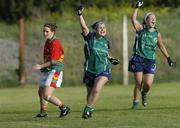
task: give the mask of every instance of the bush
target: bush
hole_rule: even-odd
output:
[[[75,11],[71,10],[66,12],[62,16],[58,13],[53,13],[53,15],[48,15],[28,21],[25,25],[25,29],[26,59],[26,66],[28,74],[28,82],[33,84],[38,83],[39,73],[35,72],[31,70],[32,65],[38,62],[42,62],[42,56],[44,41],[42,34],[42,27],[45,22],[50,21],[54,21],[57,23],[58,27],[56,35],[60,40],[63,46],[65,51],[64,72],[64,79],[63,84],[70,85],[78,85],[82,83],[84,58],[83,51],[83,45],[84,41],[81,35],[81,31]],[[112,55],[122,60],[122,25],[123,15],[127,15],[128,19],[128,32],[129,54],[129,58],[132,53],[132,48],[134,43],[135,33],[130,20],[130,16],[134,8],[128,7],[110,7],[106,9],[99,9],[95,6],[92,7],[85,9],[84,15],[88,26],[90,27],[93,22],[100,19],[104,20],[107,26],[108,31],[107,36],[111,42],[111,51]],[[157,26],[161,33],[163,37],[166,46],[170,54],[177,62],[180,61],[180,52],[178,43],[180,35],[179,30],[179,13],[180,9],[162,8],[157,8],[149,7],[139,11],[138,19],[141,21],[145,12],[152,11],[157,15]],[[179,80],[180,72],[179,73],[180,67],[177,67],[174,69],[169,68],[165,59],[162,54],[158,51],[157,59],[158,65],[157,73],[155,79],[158,82],[162,82],[175,81]],[[13,25],[8,25],[0,22],[1,32],[0,38],[13,38],[12,44],[17,42],[17,48],[19,38],[17,26]],[[5,79],[4,75],[5,69],[12,74],[12,82],[16,83],[17,77],[11,72],[18,67],[13,67],[10,65],[18,65],[17,61],[12,61],[19,59],[16,57],[12,57],[8,62],[4,64],[7,68],[2,68],[2,65],[0,68],[1,83],[9,82],[9,79]],[[113,83],[122,83],[122,64],[120,65],[112,67],[112,76],[110,82]],[[1,56],[7,57],[10,52],[6,47],[2,48],[3,45],[0,47],[5,50]],[[133,82],[132,75],[130,73],[130,81]],[[7,43],[7,41],[2,41],[1,43]],[[12,47],[10,50],[12,51]]]

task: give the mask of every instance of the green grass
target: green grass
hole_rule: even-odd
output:
[[[154,84],[152,89],[149,95],[149,102],[148,107],[145,108],[140,105],[138,110],[132,110],[130,109],[132,101],[132,92],[133,86],[120,86],[116,85],[112,86],[109,85],[105,86],[99,99],[95,107],[95,111],[93,114],[93,118],[86,120],[81,118],[82,111],[85,104],[85,98],[86,92],[85,87],[63,87],[56,90],[56,95],[64,100],[66,104],[70,106],[72,110],[71,114],[66,117],[61,119],[57,118],[58,116],[58,109],[49,103],[49,117],[44,119],[33,118],[39,110],[39,103],[37,95],[37,87],[12,88],[2,89],[0,91],[0,128],[171,128],[180,128],[180,117],[179,119],[180,111],[180,94],[179,92],[180,88],[179,83],[168,83],[166,84]]]

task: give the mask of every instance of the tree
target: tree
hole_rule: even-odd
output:
[[[24,38],[24,20],[30,18],[31,14],[32,6],[32,0],[1,0],[0,4],[0,8],[1,14],[0,12],[1,19],[7,22],[8,23],[17,23],[19,27],[20,38],[19,53],[19,70],[18,68],[19,83],[22,85],[24,85],[26,80],[25,62],[25,55]]]
[[[24,19],[29,17],[31,15],[31,11],[27,9],[31,6],[32,6],[32,0],[27,0],[23,1],[19,0],[15,0],[15,5],[16,15],[15,15],[19,22],[20,39],[19,52],[19,81],[21,85],[24,85],[26,81],[26,77],[25,62],[25,54],[24,39],[24,29],[25,31],[24,24]]]

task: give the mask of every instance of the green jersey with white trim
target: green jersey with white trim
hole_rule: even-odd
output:
[[[84,37],[86,42],[85,43],[85,56],[86,60],[84,66],[85,66],[85,70],[92,73],[97,74],[99,74],[108,69],[109,69],[110,64],[109,63],[108,57],[109,47],[109,41],[104,37],[100,37],[98,39],[95,35],[95,33],[91,33],[91,32],[85,37]]]
[[[136,34],[135,44],[133,49],[134,53],[134,54],[138,55],[147,59],[151,59],[155,60],[156,58],[156,52],[157,44],[158,32],[156,28],[155,31],[151,32],[147,30],[149,29],[145,28],[143,28],[141,31]]]

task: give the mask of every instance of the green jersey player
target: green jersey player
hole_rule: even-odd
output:
[[[99,21],[95,22],[92,26],[92,27],[94,31],[90,33],[89,28],[88,28],[82,15],[83,9],[81,5],[78,9],[79,21],[81,26],[82,32],[85,42],[84,52],[85,52],[84,74],[83,82],[86,84],[87,90],[87,103],[84,109],[84,111],[82,115],[82,118],[87,119],[92,116],[93,108],[95,104],[104,85],[108,82],[110,75],[110,62],[115,65],[119,63],[119,61],[118,60],[113,58],[109,55],[109,51],[110,47],[109,46],[109,42],[105,36],[106,34],[106,27],[104,23],[105,22]]]
[[[142,1],[138,1],[135,9],[131,18],[133,26],[136,31],[136,38],[133,50],[133,55],[129,62],[129,71],[134,73],[135,82],[135,86],[133,92],[134,96],[133,103],[133,109],[137,109],[138,103],[139,94],[141,93],[143,106],[147,106],[147,94],[149,91],[153,83],[155,71],[156,71],[156,49],[158,46],[160,50],[164,56],[167,60],[169,66],[173,66],[175,64],[171,59],[163,43],[162,38],[160,33],[155,26],[156,24],[156,15],[150,12],[145,15],[143,24],[139,23],[137,19],[138,7],[142,6],[143,2]]]

